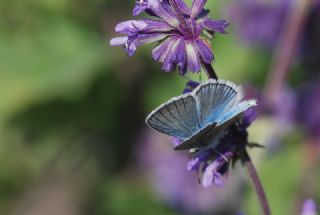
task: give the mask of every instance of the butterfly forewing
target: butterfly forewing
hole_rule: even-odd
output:
[[[189,95],[182,95],[184,96],[177,97],[162,105],[151,113],[147,118],[146,121],[149,126],[160,132],[165,133],[171,136],[177,137],[182,139],[186,139],[190,137],[200,130],[200,127],[198,121],[196,110],[196,102],[193,96]]]
[[[211,82],[200,87],[196,94],[196,98],[198,102],[198,116],[200,123],[201,127],[205,127],[209,124],[215,122],[218,117],[227,109],[231,107],[236,103],[237,99],[237,87],[233,84],[229,82],[221,81]]]

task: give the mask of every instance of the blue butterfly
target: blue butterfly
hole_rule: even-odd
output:
[[[158,131],[182,140],[183,142],[174,149],[177,150],[183,150],[209,146],[213,147],[217,144],[219,140],[224,134],[225,129],[239,120],[244,112],[251,107],[257,105],[256,100],[248,100],[242,101],[243,95],[240,88],[231,82],[222,80],[209,80],[202,83],[191,92],[171,99],[167,102],[161,105],[149,114],[145,122],[152,128]]]

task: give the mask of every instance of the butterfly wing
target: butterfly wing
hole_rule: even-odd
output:
[[[176,97],[161,105],[147,116],[146,122],[149,126],[162,133],[185,140],[190,140],[184,148],[189,148],[199,142],[199,138],[207,134],[209,130],[235,117],[237,113],[241,113],[247,109],[247,108],[235,106],[241,96],[241,94],[236,86],[231,82],[219,80],[210,80],[203,83],[196,88],[193,92]],[[206,128],[210,125],[210,129]]]
[[[242,113],[240,113],[227,121],[223,124],[218,125],[217,127],[217,123],[212,124],[203,129],[195,135],[188,139],[183,142],[174,148],[176,150],[187,150],[193,148],[197,148],[201,146],[204,146],[208,144],[208,142],[203,142],[206,141],[211,137],[215,136],[217,140],[221,137],[222,132],[228,127],[233,124],[242,117]],[[210,141],[213,142],[215,141]]]
[[[196,133],[200,128],[198,121],[197,115],[196,102],[193,96],[189,93],[172,99],[160,106],[151,113],[149,115],[146,120],[146,122],[149,126],[158,131],[181,139],[186,139]]]
[[[187,150],[193,148],[197,148],[209,143],[207,143],[203,142],[211,139],[210,141],[211,147],[216,143],[217,143],[219,139],[223,133],[224,130],[233,124],[242,117],[242,114],[248,109],[253,106],[256,106],[257,104],[255,100],[248,100],[239,103],[232,108],[217,119],[217,122],[210,124],[196,134],[191,137],[183,142],[174,149],[177,150]],[[212,141],[211,137],[215,137],[213,136],[217,137],[213,140]]]
[[[201,128],[205,127],[209,124],[216,122],[219,117],[223,112],[231,107],[238,101],[241,96],[241,93],[237,87],[232,83],[228,81],[218,80],[211,80],[205,84],[201,85],[195,92],[195,97],[197,101],[198,105],[198,116]]]
[[[174,150],[185,150],[193,148],[197,148],[205,145],[206,143],[204,142],[206,138],[210,133],[216,125],[218,123],[214,123],[210,125],[209,125],[203,129],[202,129],[197,133],[174,148]]]
[[[216,121],[218,124],[219,125],[223,124],[236,116],[244,112],[249,109],[249,108],[257,105],[257,104],[256,100],[246,100],[237,104],[231,108],[220,115],[216,120]]]

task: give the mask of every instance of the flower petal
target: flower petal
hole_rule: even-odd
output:
[[[141,45],[147,44],[161,40],[167,37],[167,35],[162,33],[155,33],[151,34],[139,34],[137,37],[138,44]]]
[[[228,21],[222,20],[213,20],[208,18],[206,19],[202,22],[203,27],[208,30],[210,31],[222,33],[226,33],[226,27],[230,24],[226,22]]]
[[[191,11],[187,4],[183,1],[185,0],[175,0],[181,12],[186,15],[190,15]]]
[[[176,40],[171,37],[168,38],[152,50],[152,55],[154,60],[158,61],[163,63],[165,59],[166,58],[169,51],[170,51],[170,47],[172,46],[175,41]]]
[[[222,175],[218,172],[216,172],[215,171],[214,176],[213,182],[216,186],[221,187],[225,184],[224,183],[222,179]]]
[[[198,169],[201,163],[206,163],[209,158],[212,154],[213,152],[210,150],[203,150],[199,152],[190,160],[189,161],[187,167],[188,170],[194,170],[198,171],[200,169]],[[193,89],[197,87],[199,84],[198,82],[190,81],[186,84],[192,89],[193,87]]]
[[[199,166],[199,158],[197,157],[195,158],[194,158],[188,161],[187,165],[187,169],[190,171],[192,170],[197,171]]]
[[[137,0],[136,3],[136,4],[133,10],[133,15],[136,16],[148,9],[152,9],[151,10],[155,9],[160,6],[158,5],[160,4],[159,0]]]
[[[194,43],[187,42],[186,46],[186,50],[187,60],[188,68],[193,72],[199,72],[201,68],[201,66],[198,54],[195,47]]]
[[[159,32],[165,32],[170,31],[174,29],[173,27],[169,25],[165,22],[159,20],[147,19],[142,20],[147,24],[146,28],[144,29],[143,30],[144,33]]]
[[[115,31],[119,33],[126,34],[130,35],[135,34],[139,31],[141,31],[145,28],[147,27],[147,23],[145,21],[141,20],[128,20],[130,21],[125,21],[120,23],[116,25],[115,30]]]
[[[207,64],[211,64],[214,58],[213,53],[208,44],[202,40],[200,39],[196,40],[195,42],[198,52],[200,55],[203,61]]]
[[[192,3],[191,12],[191,16],[195,17],[203,10],[205,3],[206,5],[207,0],[193,0]]]
[[[204,187],[206,188],[212,185],[214,181],[215,177],[216,172],[217,174],[217,169],[219,165],[219,163],[217,162],[212,162],[211,164],[207,166],[205,170],[202,178],[202,182],[201,182]]]
[[[184,40],[182,40],[184,39],[180,40],[180,43],[178,47],[177,55],[176,60],[178,68],[179,68],[180,74],[182,74],[182,75],[186,73],[187,69],[187,65],[186,50],[186,44]]]
[[[129,37],[127,42],[125,45],[125,47],[127,51],[129,56],[132,56],[136,50],[137,47],[142,45],[147,44],[161,40],[167,37],[167,35],[166,34],[158,33],[155,33],[151,34],[142,34],[136,35],[132,37]]]
[[[171,8],[167,1],[162,1],[161,4],[160,3],[158,7],[152,9],[153,12],[162,19],[166,22],[173,27],[177,28],[179,25],[180,24],[179,21],[174,13]]]
[[[145,19],[141,20],[131,20],[122,22],[118,24],[115,28],[116,32],[129,35],[130,36],[132,36],[139,33],[144,34],[144,33],[148,33],[165,32],[173,30],[173,27],[172,27],[165,22],[158,20],[148,19]]]
[[[140,14],[146,10],[146,7],[142,5],[137,3],[134,8],[133,11],[133,16],[136,16]]]
[[[163,65],[162,69],[163,69],[168,72],[169,71],[173,71],[175,68],[177,64],[177,60],[176,62],[178,52],[180,51],[179,49],[180,41],[183,39],[176,38],[176,41],[171,45],[173,46],[169,47],[170,49],[163,63]]]
[[[244,112],[243,117],[243,123],[242,121],[243,126],[247,128],[248,127],[249,127],[252,122],[256,119],[258,114],[257,110],[253,108],[250,108]]]
[[[112,46],[116,46],[123,45],[128,41],[128,37],[126,36],[122,37],[116,37],[111,39],[110,41],[110,45]]]

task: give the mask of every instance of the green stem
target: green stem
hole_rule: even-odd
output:
[[[269,205],[264,189],[257,173],[256,169],[251,160],[251,159],[247,153],[247,159],[246,166],[248,170],[250,177],[253,183],[254,187],[259,199],[262,209],[264,215],[271,215],[271,213]]]
[[[214,69],[211,64],[207,64],[202,61],[203,62],[201,62],[204,68],[209,79],[214,79],[218,80],[218,77]]]

